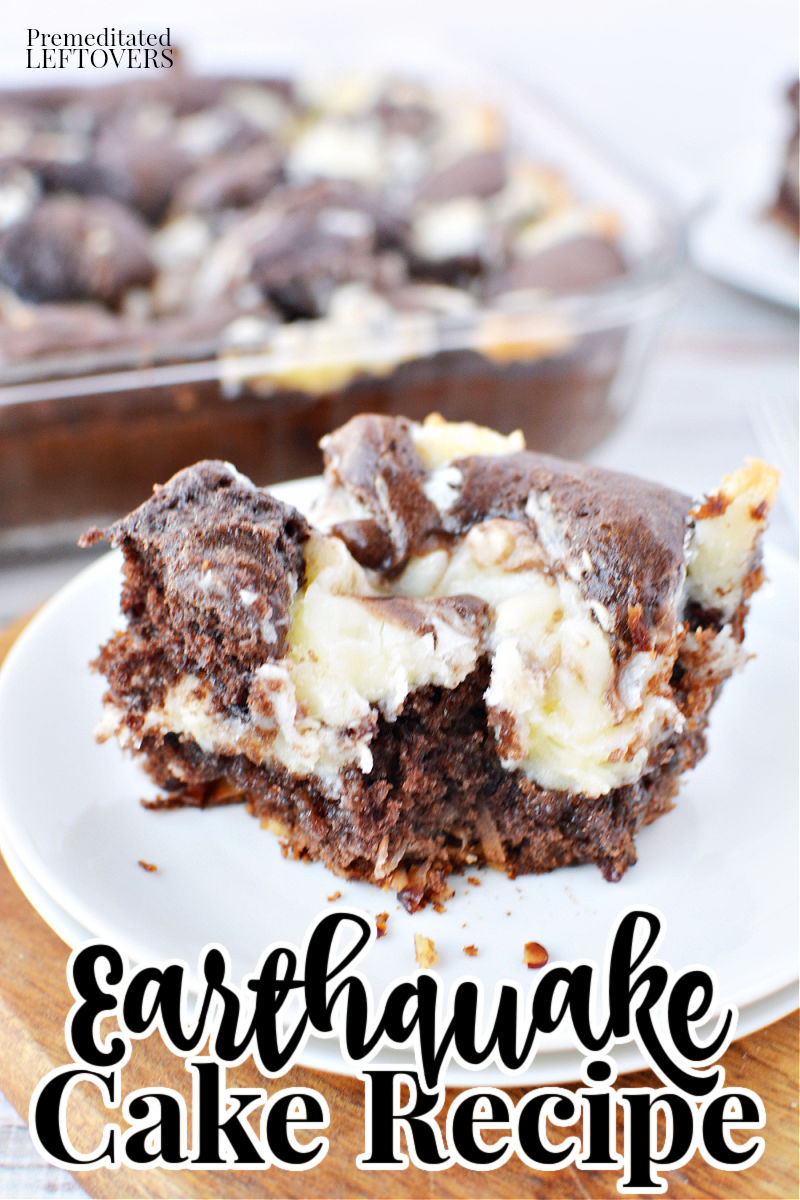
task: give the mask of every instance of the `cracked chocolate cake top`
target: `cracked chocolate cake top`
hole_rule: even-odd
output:
[[[467,458],[455,464],[464,476],[459,498],[444,518],[449,532],[462,532],[487,515],[524,518],[547,550],[552,567],[561,567],[580,584],[587,597],[602,604],[611,614],[617,634],[629,628],[629,609],[641,607],[641,617],[649,628],[658,627],[679,592],[684,579],[686,524],[692,499],[674,490],[629,476],[526,451],[499,458]]]
[[[183,629],[200,663],[216,664],[222,642],[226,653],[244,667],[253,667],[266,660],[278,658],[284,652],[293,597],[304,578],[302,546],[310,531],[302,514],[259,489],[227,463],[207,460],[181,471],[163,486],[156,486],[152,497],[128,516],[105,529],[91,529],[81,541],[85,546],[103,538],[122,548],[127,557],[154,564],[151,573],[160,588],[174,627]]]
[[[281,343],[281,329],[300,320],[348,334],[342,314],[353,294],[383,321],[407,326],[410,312],[426,327],[420,345],[427,345],[438,316],[501,314],[523,294],[589,288],[611,283],[628,269],[618,214],[574,192],[562,172],[533,153],[497,110],[481,99],[390,76],[286,79],[197,78],[178,67],[170,80],[92,88],[0,90],[0,118],[8,128],[9,151],[0,162],[5,221],[0,232],[0,316],[21,329],[39,326],[36,339],[0,339],[0,358],[11,362],[64,349],[50,305],[87,304],[113,324],[118,348],[147,344],[151,353],[175,355],[176,346],[237,349]],[[81,346],[108,346],[108,335],[87,320]]]

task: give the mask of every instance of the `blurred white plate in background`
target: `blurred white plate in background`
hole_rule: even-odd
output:
[[[798,262],[800,243],[791,230],[768,214],[777,193],[783,148],[770,139],[744,145],[722,173],[716,201],[695,223],[690,236],[691,251],[696,262],[703,270],[722,281],[771,302],[790,308],[796,308],[798,301]]]

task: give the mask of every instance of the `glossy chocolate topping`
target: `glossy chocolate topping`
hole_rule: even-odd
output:
[[[338,524],[334,529],[362,565],[391,569],[403,563],[440,525],[439,509],[425,496],[424,485],[427,476],[411,435],[411,423],[404,418],[363,415],[355,418],[322,441],[326,475],[334,485],[341,484],[374,519]]]
[[[325,440],[326,474],[334,486],[344,487],[373,518],[338,525],[336,530],[363,565],[397,569],[412,555],[423,553],[440,541],[465,534],[474,524],[497,516],[524,522],[544,547],[552,569],[566,572],[578,583],[587,598],[606,606],[618,634],[630,633],[630,608],[636,609],[637,638],[645,649],[650,630],[661,622],[681,587],[685,566],[684,539],[691,498],[667,488],[629,476],[526,451],[500,456],[472,456],[452,463],[460,477],[451,506],[442,511],[425,495],[426,471],[415,446],[408,420],[362,415]],[[376,563],[376,546],[384,552],[381,564]],[[350,523],[359,535],[351,538]]]

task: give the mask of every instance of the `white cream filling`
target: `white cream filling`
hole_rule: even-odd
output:
[[[140,105],[134,111],[134,125],[136,134],[143,139],[155,139],[169,134],[174,124],[174,115],[168,104],[157,101],[151,101]]]
[[[553,513],[551,496],[547,492],[537,493],[533,491],[529,494],[524,513],[536,524],[537,537],[551,564],[566,564],[570,556],[563,522]]]
[[[438,414],[431,414],[421,423],[412,423],[411,432],[415,447],[426,470],[430,471],[449,466],[453,460],[470,456],[494,456],[510,454],[525,449],[525,440],[521,431],[517,430],[507,435],[471,422],[447,422]]]
[[[214,712],[211,707],[207,687],[199,677],[187,674],[166,691],[161,706],[152,708],[148,713],[143,728],[144,734],[152,730],[165,729],[182,736],[191,738],[204,753],[234,754],[239,753],[244,740],[249,731],[248,726],[243,720]]]
[[[554,312],[530,311],[539,302],[536,294],[529,290],[506,292],[493,302],[493,308],[482,317],[476,335],[476,345],[484,356],[499,364],[530,361],[558,355],[567,351],[575,343],[575,334],[564,316]]]
[[[671,731],[681,729],[684,721],[667,690],[673,659],[668,655],[638,655],[630,676],[618,687],[610,640],[574,581],[545,574],[542,547],[515,522],[494,518],[473,527],[450,558],[442,552],[436,566],[443,569],[438,579],[427,578],[418,560],[401,575],[399,589],[409,592],[409,573],[434,595],[473,594],[488,603],[493,615],[486,647],[492,654],[491,681],[485,697],[506,767],[519,768],[540,786],[599,795],[640,777],[652,747]]]
[[[317,220],[317,226],[320,232],[328,236],[350,240],[368,238],[374,233],[375,225],[374,220],[365,212],[357,209],[332,206],[321,211]]]
[[[290,178],[301,181],[316,178],[344,179],[368,185],[381,182],[383,142],[377,124],[364,123],[356,124],[333,118],[325,118],[313,123],[298,138],[291,147],[286,158],[286,169]]]
[[[0,117],[0,155],[6,156],[12,156],[21,152],[31,136],[31,131],[28,122],[10,114],[5,114]]]
[[[236,131],[235,119],[222,108],[215,108],[190,114],[178,119],[175,124],[175,137],[179,145],[192,157],[199,158],[211,156],[224,146]]]
[[[356,118],[373,106],[378,99],[383,82],[378,72],[365,69],[333,74],[326,72],[304,74],[296,82],[299,97],[304,104],[339,118]]]
[[[290,115],[290,109],[285,99],[276,92],[265,88],[244,84],[235,84],[225,89],[222,102],[234,109],[264,132],[280,134]]]
[[[761,461],[750,460],[746,465],[724,479],[720,491],[698,510],[689,542],[686,587],[685,593],[687,601],[693,601],[705,608],[719,610],[724,618],[731,617],[741,600],[743,582],[749,572],[757,535],[763,526],[777,491],[779,473]],[[720,512],[714,513],[714,500],[719,502]]]
[[[239,358],[235,352],[238,345],[228,338],[228,354],[222,357],[223,384],[227,394],[234,394],[244,378],[252,390],[266,394],[280,387],[295,387],[310,394],[321,393],[343,387],[365,371],[377,376],[389,374],[400,363],[432,353],[436,345],[434,319],[425,313],[405,314],[395,312],[387,302],[363,283],[353,282],[336,287],[328,298],[328,317],[271,326],[260,349],[264,359]],[[257,352],[257,346],[241,341],[237,344]]]
[[[465,196],[426,207],[414,220],[411,235],[412,249],[422,257],[435,261],[441,261],[452,258],[480,256],[489,234],[490,224],[489,212],[485,203],[475,197]]]
[[[558,172],[523,159],[515,158],[509,163],[507,180],[503,189],[488,201],[494,219],[499,222],[505,222],[518,226],[538,218],[549,212],[565,210],[573,201],[567,183]]]
[[[349,766],[356,766],[366,773],[372,768],[372,756],[368,746],[372,722],[367,722],[364,728],[351,731],[333,727],[308,716],[300,710],[289,670],[283,663],[265,663],[257,672],[251,688],[249,721],[214,710],[207,684],[196,676],[187,675],[166,691],[162,705],[149,710],[142,731],[142,737],[152,730],[164,730],[192,740],[203,752],[234,756],[244,754],[257,765],[278,762],[293,774],[301,776],[316,775],[332,789],[337,790],[339,772]],[[98,727],[96,734],[102,741],[108,737],[116,714],[112,711],[107,722]],[[129,746],[133,741],[133,735],[126,729],[123,738]]]
[[[473,96],[458,91],[429,97],[430,101],[438,111],[443,128],[433,148],[432,160],[442,166],[474,151],[495,149],[502,145],[507,136],[507,131],[502,117],[497,108],[485,103],[477,102]]]
[[[210,249],[212,241],[211,232],[207,221],[195,214],[189,213],[172,219],[152,235],[150,242],[151,252],[159,269],[163,271],[177,270],[195,266]]]
[[[323,532],[328,532],[333,526],[344,522],[373,520],[373,513],[343,486],[338,484],[329,486],[315,502],[310,515],[315,527]]]
[[[463,482],[463,475],[460,469],[454,465],[446,464],[434,469],[427,477],[423,486],[423,491],[427,499],[432,503],[443,513],[449,510],[458,499]]]
[[[474,669],[481,649],[476,634],[456,613],[426,612],[431,631],[420,634],[414,627],[363,603],[363,597],[384,598],[387,594],[376,589],[340,541],[313,536],[306,552],[307,585],[295,604],[289,639],[290,671],[297,695],[307,712],[325,724],[352,726],[365,719],[374,705],[390,718],[395,716],[412,690],[431,683],[453,688]]]
[[[35,206],[39,193],[39,187],[33,175],[23,168],[12,167],[4,172],[0,186],[0,229],[5,229],[26,216]]]

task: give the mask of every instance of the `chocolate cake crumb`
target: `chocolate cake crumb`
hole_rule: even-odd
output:
[[[535,969],[543,967],[549,961],[549,955],[546,949],[538,942],[527,942],[524,947],[524,955],[523,960],[529,969]]]
[[[438,957],[433,940],[421,934],[415,933],[414,938],[416,963],[420,967],[426,969],[430,968],[438,961]]]

